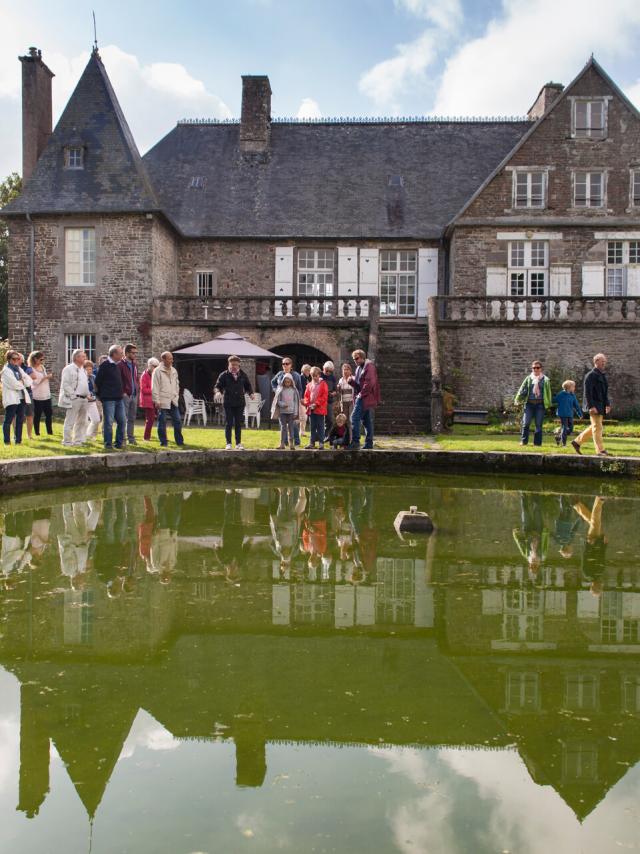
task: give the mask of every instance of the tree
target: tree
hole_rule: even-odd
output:
[[[6,222],[0,219],[0,339],[7,338],[8,332],[8,227]],[[21,193],[23,179],[15,172],[9,175],[0,185],[0,209]]]

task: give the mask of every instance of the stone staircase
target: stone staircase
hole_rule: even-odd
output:
[[[377,434],[411,434],[428,432],[430,428],[430,412],[431,378],[427,320],[417,321],[381,321],[378,328],[378,343],[375,361],[380,382],[383,402],[376,412],[375,429]]]

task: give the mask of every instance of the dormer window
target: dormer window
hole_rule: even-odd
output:
[[[607,101],[602,99],[574,98],[573,102],[572,119],[572,136],[577,139],[602,139],[606,137],[607,123]]]
[[[66,169],[84,169],[84,150],[82,146],[67,146],[64,150],[64,164]]]

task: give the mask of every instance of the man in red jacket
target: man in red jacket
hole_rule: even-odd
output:
[[[356,366],[355,376],[349,379],[349,383],[353,386],[356,394],[354,406],[351,417],[352,431],[352,443],[349,447],[354,450],[360,450],[360,441],[361,423],[365,431],[364,449],[373,449],[374,430],[373,425],[373,412],[381,401],[380,390],[376,368],[372,361],[366,358],[366,353],[362,350],[356,350],[351,354]]]

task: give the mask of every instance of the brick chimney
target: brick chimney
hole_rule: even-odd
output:
[[[268,76],[251,76],[243,75],[242,80],[242,97],[240,135],[240,147],[242,151],[259,153],[264,151],[269,147],[271,127],[271,88]]]
[[[52,131],[52,87],[51,80],[54,75],[42,60],[42,51],[30,46],[28,55],[18,57],[22,65],[22,102],[23,158],[22,178],[25,183],[34,171],[38,159],[45,147]]]
[[[560,95],[564,88],[562,84],[550,82],[542,87],[534,103],[528,111],[527,118],[531,120],[537,120],[544,114],[549,107]]]

